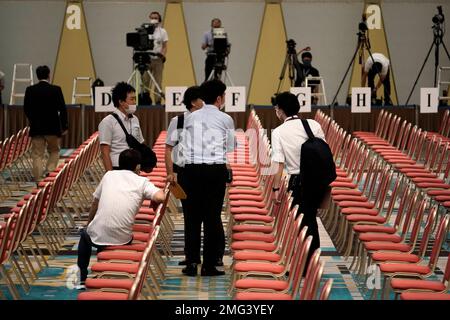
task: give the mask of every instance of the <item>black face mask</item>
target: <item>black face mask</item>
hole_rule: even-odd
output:
[[[302,61],[303,65],[308,68],[311,67],[311,60],[306,60]]]

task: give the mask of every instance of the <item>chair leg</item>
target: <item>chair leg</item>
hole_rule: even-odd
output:
[[[0,264],[0,273],[3,279],[5,279],[5,281],[9,291],[11,294],[14,300],[18,300],[20,299],[20,295],[14,283],[9,275],[7,270],[6,269],[3,264]]]

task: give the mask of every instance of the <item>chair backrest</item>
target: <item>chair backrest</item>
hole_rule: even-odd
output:
[[[411,248],[414,248],[417,243],[418,238],[420,233],[420,230],[422,225],[424,213],[428,202],[428,198],[423,198],[418,204],[418,206],[416,214],[414,218],[414,220],[413,227],[411,232],[409,241]],[[407,237],[407,233],[409,229],[409,225],[404,225],[402,229],[402,237],[404,241]],[[411,208],[414,212],[415,204],[412,204]]]
[[[300,261],[300,257],[306,235],[307,231],[307,227],[304,227],[300,232],[296,232],[300,229],[301,222],[304,216],[301,216],[296,220],[297,224],[294,233],[290,237],[290,246],[288,254],[290,255],[286,261],[286,265],[289,266],[289,275],[288,280],[291,284],[295,278],[296,274],[296,270]]]
[[[137,300],[141,292],[146,279],[150,261],[152,255],[151,254],[155,247],[157,238],[160,230],[160,226],[157,226],[154,231],[150,240],[143,253],[139,266],[138,271],[136,275],[132,286],[129,292],[128,296],[128,300]]]
[[[427,249],[428,244],[432,233],[435,220],[437,213],[438,205],[434,205],[429,211],[425,227],[420,240],[419,252],[419,256],[421,257],[425,256]]]
[[[435,240],[435,242],[432,249],[429,261],[429,266],[432,271],[434,270],[438,261],[440,252],[444,241],[447,237],[448,230],[450,218],[450,214],[445,214],[447,215],[443,216],[439,225]]]
[[[296,269],[294,269],[292,281],[292,289],[291,293],[293,299],[296,299],[298,295],[302,281],[303,275],[305,268],[307,260],[313,238],[312,236],[308,236],[303,242],[303,245],[300,250],[298,250],[296,257]],[[306,225],[302,230],[308,231]]]
[[[331,278],[332,279],[328,279],[322,288],[319,298],[319,300],[328,300],[332,287],[333,283],[333,279]]]
[[[305,279],[300,295],[300,300],[305,300],[307,297],[309,293],[312,283],[314,274],[316,271],[317,266],[319,263],[321,253],[321,249],[319,248],[314,251],[314,252],[311,257],[309,262]]]
[[[314,300],[316,299],[318,290],[323,273],[324,267],[324,261],[319,261],[319,263],[316,267],[316,269],[313,275],[313,277],[310,283],[310,287],[307,295],[305,300]]]
[[[449,116],[449,109],[447,109],[444,113],[440,126],[438,132],[439,134],[444,135],[446,127],[447,127],[447,123]]]

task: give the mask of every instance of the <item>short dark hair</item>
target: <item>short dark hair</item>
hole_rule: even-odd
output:
[[[302,60],[305,58],[309,58],[312,59],[312,54],[309,52],[303,52],[301,56]]]
[[[134,171],[136,170],[137,165],[141,163],[141,153],[133,149],[127,149],[123,151],[122,151],[119,156],[119,169],[123,170],[127,170]]]
[[[120,82],[116,84],[116,85],[112,90],[112,100],[115,107],[118,108],[119,106],[119,100],[125,101],[127,97],[128,93],[135,92],[135,89],[129,84],[125,82]]]
[[[382,64],[379,62],[374,62],[372,67],[371,70],[376,73],[380,73],[382,70]]]
[[[218,97],[222,96],[225,92],[226,90],[226,86],[222,81],[217,79],[213,79],[205,82],[200,86],[201,89],[202,99],[205,103],[210,104],[214,104]]]
[[[151,16],[153,14],[157,14],[158,15],[158,19],[160,23],[162,21],[162,17],[160,13],[158,11],[154,11],[150,13],[149,16]]]
[[[42,66],[38,66],[36,69],[36,73],[38,80],[44,80],[49,78],[50,70],[48,66],[44,65]]]
[[[191,86],[185,91],[183,99],[183,103],[189,111],[193,106],[192,105],[192,102],[202,97],[202,95],[201,90],[199,86]]]
[[[287,117],[297,115],[300,109],[300,105],[298,100],[296,96],[293,94],[289,92],[284,92],[277,95],[275,101],[276,101],[276,105],[284,112]]]

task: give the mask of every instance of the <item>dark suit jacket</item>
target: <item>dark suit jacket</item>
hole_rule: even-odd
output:
[[[40,81],[40,82],[32,86],[27,87],[24,100],[24,110],[30,125],[30,136],[45,135],[52,135],[61,136],[62,132],[68,129],[68,122],[66,106],[61,88],[58,86],[52,85],[44,81]]]

